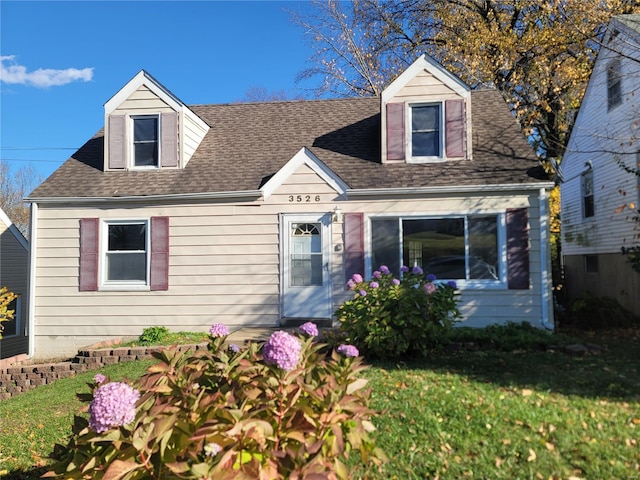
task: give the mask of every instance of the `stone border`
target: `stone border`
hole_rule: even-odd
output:
[[[60,379],[72,377],[79,373],[95,370],[107,365],[151,358],[151,352],[171,348],[167,346],[137,347],[119,347],[117,344],[110,348],[95,348],[89,347],[79,350],[76,356],[68,361],[53,363],[44,363],[24,365],[16,365],[0,368],[0,400],[6,399],[24,392],[32,390],[39,386],[52,383]],[[178,346],[179,351],[190,350],[202,350],[207,348],[208,342],[198,344],[187,344]]]

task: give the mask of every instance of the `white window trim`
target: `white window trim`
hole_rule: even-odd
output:
[[[102,219],[100,227],[100,253],[99,270],[100,286],[99,290],[104,291],[150,291],[151,236],[150,228],[151,223],[149,218],[139,219]],[[146,281],[119,281],[107,280],[106,275],[107,272],[106,259],[108,248],[108,239],[109,237],[108,226],[119,224],[125,225],[136,224],[146,224],[146,253]]]
[[[399,247],[400,265],[402,265],[403,237],[401,220],[440,219],[495,215],[497,219],[498,265],[499,280],[481,279],[436,279],[435,283],[445,283],[451,280],[455,281],[459,290],[504,290],[508,288],[507,253],[506,212],[486,211],[488,212],[480,212],[457,214],[404,214],[400,213],[394,214],[377,214],[373,213],[366,216],[365,225],[365,246],[366,250],[365,261],[365,270],[370,278],[374,269],[380,267],[372,265],[372,232],[371,219],[388,218],[398,218],[399,224]],[[465,255],[468,256],[469,245],[468,240],[467,222],[465,220]],[[425,271],[425,275],[429,273]]]
[[[161,148],[162,144],[162,115],[159,113],[148,113],[144,114],[132,114],[128,115],[128,138],[132,139],[128,143],[128,147],[129,169],[134,170],[156,170],[160,168],[162,156]],[[138,118],[148,118],[151,117],[156,117],[158,126],[157,135],[157,147],[158,151],[157,158],[157,165],[147,165],[139,166],[135,165],[134,122]]]
[[[420,102],[407,102],[405,109],[405,154],[407,163],[437,163],[446,161],[445,128],[445,101],[430,101],[426,102],[422,101]],[[412,117],[413,107],[428,106],[435,106],[439,106],[440,113],[439,124],[440,152],[440,156],[413,156],[412,151],[413,134],[412,121]]]

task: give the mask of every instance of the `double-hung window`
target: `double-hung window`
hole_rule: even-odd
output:
[[[419,266],[427,273],[432,273],[440,280],[454,280],[471,285],[475,283],[501,285],[505,282],[505,267],[502,260],[506,255],[504,219],[499,213],[489,215],[466,215],[447,217],[428,217],[424,218],[402,217],[371,217],[372,266],[387,265],[394,274],[399,274],[402,265],[410,267]]]
[[[104,285],[147,285],[149,268],[149,246],[148,223],[145,219],[140,221],[108,221],[104,223],[106,244],[104,250]]]
[[[609,63],[607,70],[607,95],[608,109],[610,110],[618,105],[622,104],[622,82],[621,63],[619,59],[616,59]]]
[[[442,106],[439,102],[432,104],[418,104],[412,105],[410,109],[411,121],[411,136],[410,141],[412,158],[417,159],[434,159],[443,157],[442,150],[443,146],[442,123]]]
[[[583,218],[593,217],[595,213],[594,202],[593,174],[592,169],[582,174],[582,184],[583,214]]]
[[[159,115],[145,115],[143,116],[132,116],[133,130],[133,167],[157,167],[159,156]]]

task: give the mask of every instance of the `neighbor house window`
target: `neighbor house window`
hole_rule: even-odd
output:
[[[593,176],[593,171],[589,170],[582,175],[582,188],[583,210],[583,217],[586,218],[593,217],[595,212],[594,211],[594,199]]]
[[[14,318],[9,320],[3,321],[0,325],[0,331],[1,337],[8,337],[18,335],[20,331],[21,303],[21,299],[19,295],[7,306],[7,310],[13,310],[14,314]]]
[[[420,157],[424,158],[433,157],[442,157],[442,111],[441,104],[420,104],[411,106],[411,153],[412,157]]]
[[[149,115],[145,116],[132,116],[133,126],[133,167],[154,167],[158,166],[159,150],[159,117],[156,115]]]
[[[371,218],[372,261],[375,267],[383,264],[388,266],[395,274],[399,274],[401,264],[410,267],[419,266],[427,273],[433,273],[439,280],[453,280],[472,281],[477,280],[498,282],[502,280],[500,259],[501,255],[502,222],[500,215],[470,215],[464,216],[441,218],[417,218],[401,217]]]
[[[105,284],[137,284],[146,285],[148,277],[148,259],[149,249],[148,228],[147,221],[110,222],[105,223],[106,233],[105,237],[106,241],[104,260],[104,276]]]
[[[585,273],[599,273],[598,257],[595,255],[585,255],[584,258]]]
[[[607,72],[607,89],[608,109],[611,109],[622,103],[622,91],[621,86],[622,82],[621,69],[621,64],[620,60],[614,60],[608,65]]]

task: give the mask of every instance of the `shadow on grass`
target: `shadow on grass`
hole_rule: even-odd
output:
[[[619,332],[581,334],[585,343],[593,342],[603,347],[602,352],[573,355],[558,352],[522,349],[509,352],[487,349],[472,351],[462,350],[452,351],[445,348],[433,351],[427,358],[411,359],[402,362],[382,361],[372,361],[371,365],[389,370],[396,368],[419,370],[427,369],[439,372],[447,372],[466,376],[471,379],[504,387],[533,388],[540,390],[591,398],[604,398],[619,401],[640,401],[640,337],[638,332],[629,335]]]
[[[12,471],[7,474],[0,475],[1,480],[32,480],[39,479],[43,474],[47,472],[49,467],[44,466],[42,467],[34,467],[30,469],[26,470],[16,470]]]

